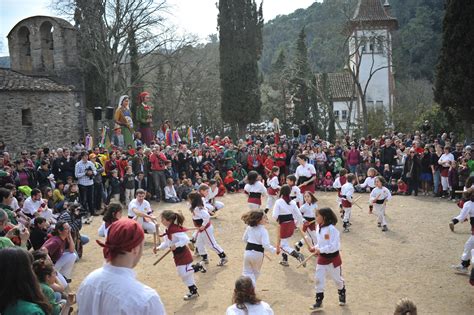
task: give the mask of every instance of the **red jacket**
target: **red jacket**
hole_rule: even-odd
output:
[[[165,164],[167,161],[167,159],[165,155],[161,152],[157,156],[155,153],[151,154],[149,160],[151,165],[150,168],[153,171],[161,171],[165,170],[166,167]]]

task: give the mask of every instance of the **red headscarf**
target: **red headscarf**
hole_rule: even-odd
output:
[[[143,92],[139,94],[138,99],[138,104],[140,104],[144,102],[145,97],[151,95],[147,92]]]
[[[108,262],[120,254],[124,254],[125,252],[129,252],[134,248],[141,244],[144,239],[144,231],[140,224],[133,220],[126,218],[113,222],[110,226],[105,244],[98,240],[95,241],[103,248],[103,254]]]

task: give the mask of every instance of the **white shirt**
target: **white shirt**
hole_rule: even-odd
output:
[[[334,225],[325,226],[321,228],[318,224],[316,228],[317,243],[316,248],[320,250],[320,252],[328,254],[336,252],[340,249],[340,232],[336,229]]]
[[[311,218],[315,218],[315,214],[318,207],[317,203],[311,204],[305,203],[300,207],[300,211],[303,217]]]
[[[287,204],[286,201],[281,198],[275,202],[275,204],[273,210],[272,216],[276,221],[280,215],[286,215],[290,214],[292,215],[296,225],[301,225],[303,222],[303,218],[297,206],[295,201],[293,200],[290,201],[290,204]]]
[[[372,190],[369,200],[372,201],[370,202],[377,200],[387,200],[387,201],[391,199],[391,194],[389,190],[385,187],[379,188],[377,187]]]
[[[333,188],[338,189],[340,189],[342,186],[340,180],[340,176],[339,176],[334,180],[333,187]]]
[[[462,209],[460,213],[457,217],[455,217],[459,222],[463,222],[466,218],[470,217],[474,217],[474,202],[473,202],[469,200],[465,202]]]
[[[166,185],[164,189],[165,195],[165,199],[177,198],[177,194],[175,189],[173,185],[171,186]]]
[[[259,224],[259,225],[253,227],[249,226],[246,229],[242,238],[244,242],[245,242],[262,245],[264,249],[269,251],[272,253],[276,253],[276,248],[271,245],[270,243],[268,231],[266,229],[263,225]]]
[[[304,202],[304,198],[299,187],[295,185],[291,187],[290,198],[291,198],[297,202],[297,203],[301,204]]]
[[[253,304],[245,303],[245,305],[247,309],[247,311],[243,310],[237,308],[236,304],[231,305],[227,308],[226,315],[273,315],[274,313],[270,306],[266,303],[266,302],[262,301],[258,304]]]
[[[275,190],[280,188],[278,178],[278,176],[273,176],[272,178],[268,178],[267,181],[267,186],[271,187],[272,189],[276,189]]]
[[[162,301],[156,291],[136,280],[136,275],[132,268],[116,267],[106,263],[103,267],[96,270],[89,274],[80,285],[77,295],[78,315],[101,315],[105,314],[124,315],[132,314],[149,315],[157,315],[166,314]]]
[[[442,165],[444,167],[449,167],[451,162],[454,161],[454,157],[453,154],[449,153],[447,154],[443,153],[439,159],[438,162],[438,164]]]
[[[101,237],[107,237],[108,232],[110,225],[106,229],[105,222],[102,222],[102,223],[98,230],[98,235]]]
[[[215,186],[213,190],[212,187],[209,188],[209,192],[207,198],[206,196],[206,201],[209,201],[215,198],[218,194],[218,188],[216,185],[216,188]]]
[[[261,196],[266,195],[267,190],[266,189],[264,185],[259,181],[258,181],[253,184],[246,184],[244,187],[244,191],[248,193],[260,193],[263,195]]]
[[[350,202],[352,202],[352,200],[354,192],[354,188],[353,184],[348,182],[349,183],[344,184],[341,188],[341,196],[345,196],[345,199]]]
[[[189,238],[185,232],[176,232],[178,233],[174,233],[171,235],[172,239],[170,240],[166,234],[163,238],[164,241],[158,246],[159,251],[170,247],[173,245],[176,247],[182,247],[186,246],[189,242]]]
[[[137,199],[134,199],[129,203],[128,208],[128,215],[129,217],[133,217],[136,216],[132,209],[135,208],[140,212],[145,214],[149,214],[151,212],[151,208],[150,203],[146,200],[142,200],[144,201],[140,204]]]
[[[197,207],[193,210],[192,217],[192,219],[195,220],[203,220],[202,226],[206,226],[209,223],[210,219],[210,215],[208,211],[205,207],[201,208]]]
[[[315,175],[316,175],[316,171],[313,165],[309,163],[307,163],[303,166],[304,165],[299,165],[296,170],[295,175],[295,176],[298,181],[299,177],[307,177],[309,178]]]
[[[25,200],[22,211],[26,214],[30,215],[34,215],[38,210],[43,202],[43,200],[41,199],[36,201],[32,200],[31,196]]]
[[[371,177],[369,176],[367,177],[366,177],[365,181],[359,186],[362,188],[367,188],[365,187],[374,188],[375,186],[375,177]]]

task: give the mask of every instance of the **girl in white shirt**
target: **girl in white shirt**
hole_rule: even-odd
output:
[[[308,235],[310,240],[311,246],[315,246],[317,243],[316,229],[316,225],[315,221],[316,211],[318,207],[317,203],[317,199],[312,192],[306,191],[304,197],[305,203],[301,206],[300,211],[303,217],[303,231]],[[295,244],[295,250],[299,251],[305,243],[304,239],[302,239]]]
[[[261,211],[250,211],[242,216],[241,219],[248,225],[243,236],[243,241],[246,242],[246,248],[244,256],[243,276],[251,277],[254,288],[256,285],[256,281],[259,277],[264,258],[264,249],[276,254],[276,248],[270,244],[269,235],[264,225],[268,223],[268,217]]]
[[[372,191],[370,195],[369,201],[376,211],[377,217],[378,227],[382,227],[382,231],[387,231],[387,223],[385,217],[386,204],[391,198],[391,194],[389,190],[382,185],[385,183],[385,179],[381,176],[377,176],[375,180],[375,187]]]
[[[199,271],[204,273],[207,271],[203,266],[201,262],[193,265],[193,258],[188,246],[189,239],[186,233],[187,229],[183,227],[184,219],[184,215],[168,210],[164,210],[161,215],[161,222],[166,228],[164,235],[164,241],[158,246],[157,250],[162,250],[168,248],[173,252],[173,257],[177,270],[178,274],[190,291],[184,296],[183,300],[190,300],[199,296],[197,287],[195,284],[194,273]]]
[[[233,296],[232,300],[234,304],[227,308],[226,315],[273,315],[274,313],[270,306],[266,302],[262,301],[256,296],[254,287],[252,281],[249,277],[241,276],[236,282]]]
[[[304,256],[289,245],[289,241],[294,232],[296,226],[301,226],[303,222],[303,218],[297,206],[295,201],[290,199],[291,188],[287,185],[283,185],[280,190],[280,199],[277,200],[274,207],[272,216],[279,224],[279,230],[277,246],[277,254],[280,254],[280,249],[282,252],[282,261],[279,263],[284,266],[289,266],[288,261],[288,254],[295,258],[300,262],[304,261]]]
[[[109,228],[112,223],[118,220],[122,217],[122,207],[120,204],[116,203],[110,203],[107,207],[103,217],[103,221],[104,221],[99,228],[98,233],[100,237],[107,237],[108,231]]]
[[[268,179],[267,180],[267,187],[268,185],[267,192],[268,192],[267,203],[265,211],[266,214],[271,208],[272,210],[275,203],[275,202],[278,198],[279,191],[280,187],[278,178],[279,176],[279,172],[280,170],[278,166],[273,166],[272,168],[272,172]]]
[[[247,176],[248,183],[244,186],[244,191],[248,196],[248,206],[250,210],[258,210],[261,205],[261,198],[267,194],[267,191],[265,187],[262,182],[258,181],[258,173],[255,171],[250,171]]]
[[[317,228],[316,232],[318,241],[316,246],[310,250],[318,256],[315,276],[316,280],[316,302],[310,309],[317,310],[321,309],[324,296],[325,282],[326,274],[329,274],[333,279],[338,290],[339,298],[339,305],[345,305],[346,297],[345,287],[341,269],[342,261],[339,253],[340,247],[340,236],[339,232],[335,227],[337,220],[335,213],[329,208],[323,208],[318,210],[316,216]]]
[[[198,192],[189,193],[189,200],[191,204],[190,210],[191,212],[194,225],[199,228],[196,235],[196,245],[199,255],[201,256],[204,263],[209,264],[206,247],[209,247],[218,254],[220,261],[217,266],[223,266],[229,261],[223,249],[219,245],[215,239],[214,234],[214,229],[212,224],[210,221],[210,214],[204,205],[202,196]]]

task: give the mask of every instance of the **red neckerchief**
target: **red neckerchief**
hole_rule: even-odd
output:
[[[286,196],[281,196],[282,199],[288,204],[290,204],[291,200],[290,196],[288,195]]]
[[[165,235],[170,239],[168,240],[172,240],[172,234],[182,232],[186,232],[187,230],[187,229],[181,226],[179,226],[175,224],[171,224],[166,230]]]

